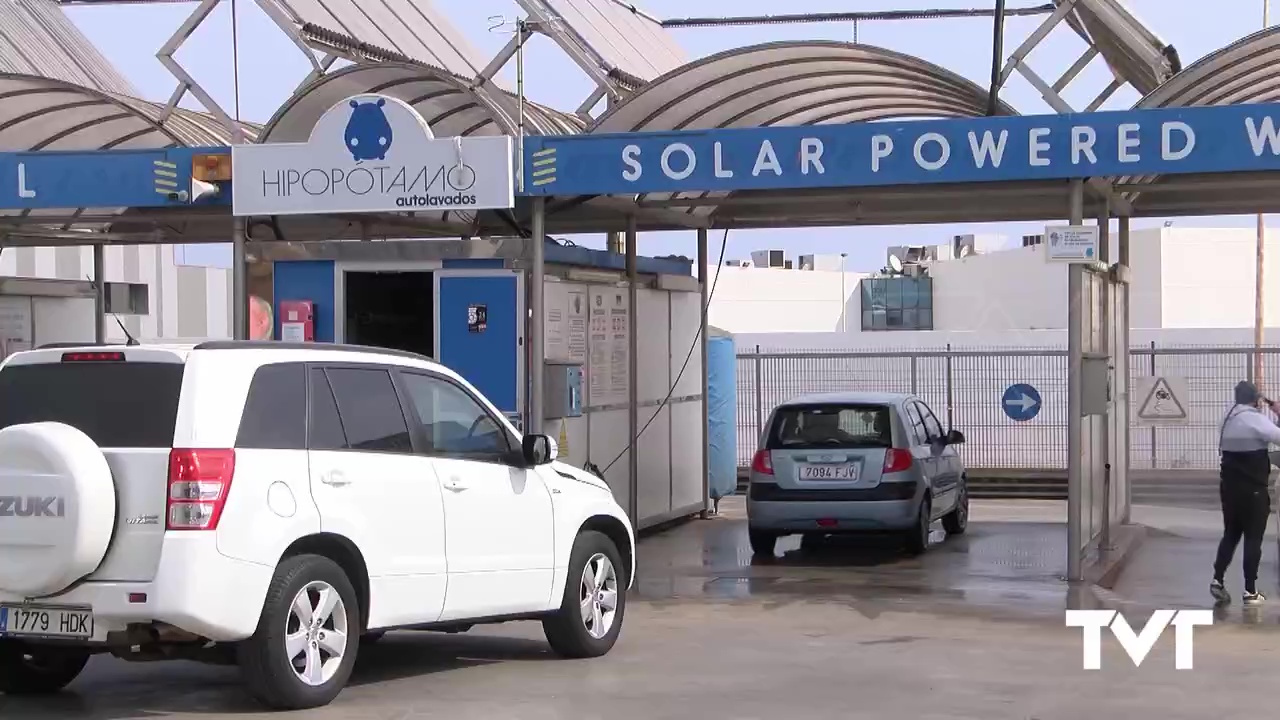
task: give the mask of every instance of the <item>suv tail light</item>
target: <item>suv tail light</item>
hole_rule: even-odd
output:
[[[885,474],[905,471],[911,469],[913,462],[913,456],[909,450],[897,448],[890,448],[886,450],[884,465],[882,472]]]
[[[123,352],[99,351],[75,351],[63,353],[61,357],[61,362],[124,362],[126,358]]]
[[[167,530],[215,530],[222,514],[234,474],[235,454],[232,449],[174,449],[169,456],[167,517]]]
[[[755,473],[769,475],[774,475],[771,459],[771,454],[769,450],[760,450],[755,453],[752,461],[751,470]]]

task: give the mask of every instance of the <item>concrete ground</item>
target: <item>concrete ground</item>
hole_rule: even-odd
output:
[[[476,630],[462,636],[398,632],[362,652],[353,685],[329,708],[290,715],[307,720],[519,719],[802,718],[1079,718],[1171,719],[1256,713],[1269,706],[1280,638],[1275,622],[1250,623],[1228,613],[1212,628],[1197,630],[1194,670],[1174,671],[1172,633],[1160,641],[1142,667],[1136,669],[1114,640],[1104,639],[1103,671],[1081,671],[1081,632],[1062,623],[1065,606],[1108,606],[1124,593],[1198,602],[1165,575],[1199,563],[1212,526],[1205,517],[1157,508],[1134,511],[1156,528],[1112,593],[1068,592],[1062,574],[1060,503],[975,503],[970,534],[939,541],[922,559],[905,558],[892,542],[834,543],[807,554],[785,544],[772,562],[751,559],[740,505],[727,501],[719,518],[691,523],[642,541],[638,585],[630,598],[624,633],[611,655],[592,661],[562,661],[550,656],[536,624],[522,623]],[[88,718],[92,719],[268,717],[241,692],[236,670],[179,663],[136,665],[95,658],[86,674],[63,696],[33,701],[0,697],[0,719]],[[1268,560],[1274,570],[1276,546],[1268,544]]]

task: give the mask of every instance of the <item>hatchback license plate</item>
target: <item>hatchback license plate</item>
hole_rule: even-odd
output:
[[[800,465],[800,478],[807,480],[844,480],[853,481],[858,479],[858,466],[854,464],[825,465]]]
[[[94,620],[92,612],[88,610],[69,608],[45,607],[0,606],[0,636],[28,636],[91,639],[94,632]]]

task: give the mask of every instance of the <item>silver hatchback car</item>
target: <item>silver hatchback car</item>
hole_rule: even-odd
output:
[[[955,447],[966,440],[957,430],[944,431],[935,414],[920,398],[907,394],[844,392],[799,397],[775,408],[767,421],[751,466],[748,499],[748,525],[752,550],[758,555],[773,556],[777,538],[795,533],[811,537],[840,533],[903,532],[909,553],[920,554],[927,550],[930,525],[940,517],[949,536],[964,533],[968,520],[968,496],[965,468]]]

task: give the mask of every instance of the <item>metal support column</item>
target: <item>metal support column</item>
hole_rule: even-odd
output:
[[[249,337],[249,323],[248,318],[249,302],[247,285],[246,228],[246,220],[242,217],[233,217],[233,250],[232,272],[233,322],[233,339],[246,341]]]
[[[709,490],[709,417],[708,330],[710,279],[708,263],[708,229],[698,227],[697,232],[698,274],[700,289],[700,311],[701,321],[699,333],[701,360],[701,376],[702,466],[702,491],[703,509],[701,515],[704,520],[708,516]]]
[[[105,248],[101,243],[93,245],[93,278],[95,294],[95,342],[105,345],[106,339],[105,308]]]
[[[533,199],[532,218],[532,233],[530,253],[530,267],[527,279],[529,304],[527,340],[527,384],[529,396],[525,421],[527,434],[543,433],[545,342],[545,315],[544,311],[545,295],[545,197],[540,196]]]
[[[1118,351],[1125,392],[1120,400],[1119,407],[1123,431],[1124,454],[1119,458],[1125,478],[1120,522],[1126,524],[1131,521],[1132,493],[1131,458],[1131,425],[1130,384],[1132,376],[1131,367],[1131,286],[1127,281],[1118,286],[1120,301],[1119,319],[1123,323]],[[1124,268],[1126,276],[1130,263],[1130,217],[1121,215],[1118,219],[1118,264]]]
[[[1083,406],[1082,383],[1083,366],[1084,266],[1073,262],[1068,268],[1068,421],[1067,457],[1068,475],[1068,523],[1067,532],[1068,554],[1068,581],[1083,580],[1082,534],[1083,508],[1083,484],[1085,477],[1083,465]],[[1070,224],[1083,225],[1083,201],[1084,185],[1082,180],[1072,180],[1070,184]]]
[[[637,221],[635,215],[628,215],[626,237],[626,269],[628,281],[628,319],[629,403],[628,422],[630,442],[629,457],[628,513],[633,527],[639,531],[638,492],[639,472],[638,467],[639,433],[638,332],[637,314],[638,296],[637,256]]]
[[[1111,518],[1111,496],[1114,479],[1115,464],[1112,458],[1115,405],[1114,396],[1110,389],[1115,387],[1114,375],[1117,370],[1113,338],[1114,326],[1114,288],[1110,278],[1104,278],[1102,290],[1102,344],[1112,376],[1109,380],[1107,411],[1102,417],[1103,424],[1101,453],[1104,465],[1100,550],[1111,550],[1110,532]],[[1110,203],[1104,200],[1097,216],[1097,223],[1099,234],[1099,251],[1098,260],[1108,266],[1112,256],[1110,250]]]

